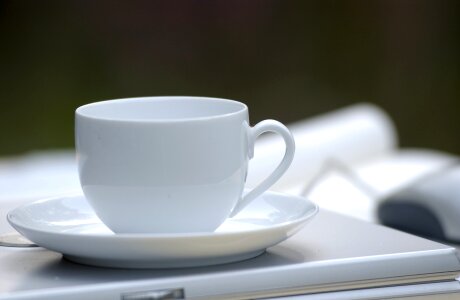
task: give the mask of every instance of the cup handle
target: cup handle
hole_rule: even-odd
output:
[[[241,211],[248,204],[267,190],[286,172],[294,157],[295,149],[295,142],[292,135],[286,126],[279,122],[274,120],[265,120],[260,122],[253,127],[249,129],[248,137],[249,143],[249,159],[252,159],[254,155],[254,147],[255,141],[263,132],[273,132],[281,135],[286,145],[285,153],[283,159],[277,167],[269,176],[253,189],[241,198],[232,211],[229,217],[233,217]]]

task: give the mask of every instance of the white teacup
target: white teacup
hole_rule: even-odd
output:
[[[113,100],[93,103],[79,107],[76,111],[76,144],[81,186],[88,201],[102,221],[115,233],[163,233],[212,232],[230,216],[235,215],[247,204],[265,191],[279,179],[292,162],[295,147],[293,137],[285,126],[275,120],[265,120],[253,127],[249,126],[248,109],[245,104],[232,100],[198,97],[148,97]],[[279,166],[262,183],[242,197],[249,161],[253,155],[255,139],[262,133],[269,131],[280,133],[286,144],[286,153]]]

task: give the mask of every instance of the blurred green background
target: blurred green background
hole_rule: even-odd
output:
[[[460,1],[223,1],[97,1],[0,1],[0,155],[12,155],[38,149],[73,147],[73,115],[76,107],[89,102],[114,98],[161,95],[198,95],[230,98],[246,102],[250,107],[252,123],[269,117],[288,123],[362,101],[375,103],[387,111],[396,123],[402,146],[434,148],[460,154],[460,94]]]

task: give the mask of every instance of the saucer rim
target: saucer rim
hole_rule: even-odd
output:
[[[10,225],[17,229],[23,229],[37,233],[43,233],[60,236],[64,233],[66,235],[92,237],[98,238],[102,237],[107,238],[123,238],[127,239],[140,238],[170,239],[197,238],[214,238],[220,236],[227,236],[238,235],[242,233],[259,233],[289,226],[293,226],[304,223],[307,220],[315,216],[319,211],[319,206],[306,198],[300,196],[270,191],[264,192],[279,196],[296,198],[300,201],[307,201],[313,206],[304,214],[293,220],[280,223],[275,225],[262,228],[249,229],[244,231],[222,232],[217,232],[163,233],[118,233],[108,234],[104,233],[90,234],[84,234],[76,232],[67,232],[38,229],[32,227],[19,224],[12,219],[12,217],[16,212],[24,209],[29,206],[45,202],[62,200],[63,198],[78,197],[83,197],[86,201],[86,199],[83,193],[77,193],[65,194],[58,196],[49,197],[24,204],[8,212],[6,217]],[[100,223],[105,224],[103,223],[94,212]],[[92,223],[88,225],[99,224],[99,223]]]

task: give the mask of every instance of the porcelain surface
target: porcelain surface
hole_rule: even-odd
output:
[[[7,217],[11,225],[23,235],[40,246],[63,254],[67,259],[80,263],[99,266],[125,268],[164,268],[201,266],[233,262],[254,257],[264,252],[266,248],[277,244],[291,236],[303,227],[318,211],[317,205],[301,197],[270,192],[266,192],[248,205],[236,217],[227,219],[215,232],[209,233],[141,234],[115,234],[100,221],[82,194],[42,200],[22,206],[10,212]]]
[[[245,104],[232,100],[201,97],[144,97],[102,101],[81,106],[76,111],[76,146],[81,186],[88,201],[100,219],[113,231],[119,233],[161,233],[213,231],[225,221],[231,213],[235,214],[279,179],[291,164],[294,154],[294,139],[286,127],[275,120],[265,120],[250,128],[248,109]],[[282,162],[260,184],[247,194],[243,195],[249,160],[252,156],[255,139],[266,130],[280,134],[286,142],[286,151]]]

